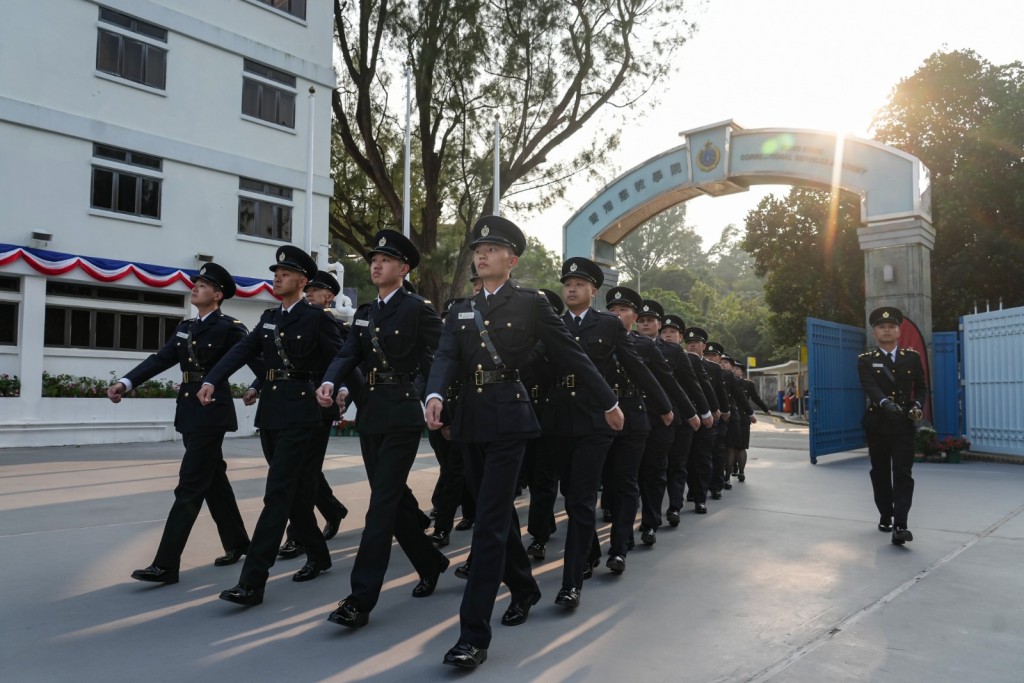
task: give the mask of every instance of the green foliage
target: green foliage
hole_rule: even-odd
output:
[[[971,312],[976,305],[1024,306],[1024,287],[1008,286],[1024,261],[1024,154],[1020,151],[1024,133],[1024,66],[1019,61],[998,67],[970,50],[932,53],[912,76],[902,80],[874,121],[876,139],[918,156],[931,170],[933,213],[936,241],[932,254],[933,318],[935,329],[956,330],[959,316]]]
[[[107,398],[107,390],[120,376],[112,370],[108,379],[101,379],[65,374],[53,375],[44,371],[42,377],[42,397]],[[125,397],[142,398],[177,398],[179,384],[171,380],[159,381],[151,380],[134,387]],[[235,398],[240,398],[249,387],[240,384],[231,384],[232,394]]]
[[[21,383],[17,375],[12,376],[5,373],[0,375],[0,397],[16,397],[20,395]]]
[[[616,256],[619,268],[635,282],[638,275],[641,285],[645,285],[648,274],[655,268],[673,266],[680,268],[691,268],[702,261],[704,256],[701,249],[701,240],[692,227],[685,224],[685,204],[679,204],[651,218],[616,245]]]
[[[527,240],[527,248],[519,260],[518,266],[513,270],[512,277],[522,286],[539,289],[546,288],[560,294],[561,290],[560,276],[562,261],[557,253],[546,248],[539,239],[529,236]]]

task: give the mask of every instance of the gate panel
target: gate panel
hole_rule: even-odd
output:
[[[960,422],[960,410],[959,334],[955,332],[934,332],[933,337],[933,359],[932,414],[933,424],[940,439],[950,436],[959,437],[963,432]]]
[[[856,367],[858,355],[865,350],[866,338],[864,329],[812,318],[807,318],[807,327],[810,440],[810,461],[815,465],[819,456],[865,447],[865,439],[860,422],[865,406],[865,397],[860,385]]]
[[[963,334],[963,362],[965,419],[966,433],[972,444],[972,450],[990,453],[1024,456],[1024,307],[965,316],[962,320]]]

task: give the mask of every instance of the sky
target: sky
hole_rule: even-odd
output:
[[[834,131],[867,138],[874,113],[884,105],[893,87],[916,70],[933,51],[969,48],[996,65],[1024,59],[1024,42],[1019,38],[1024,17],[1024,3],[1014,0],[974,0],[970,2],[942,0],[709,0],[688,18],[698,23],[698,31],[676,55],[680,70],[666,82],[656,106],[624,133],[611,178],[682,142],[679,132],[730,119],[743,128],[787,127]],[[785,194],[789,187],[757,186],[748,192],[717,198],[704,197],[687,202],[687,222],[701,235],[705,251],[718,240],[722,229],[731,222],[742,226],[745,215],[768,193]],[[521,225],[558,254],[562,253],[562,224],[601,187],[582,182],[568,191],[566,199],[544,212],[521,221]]]

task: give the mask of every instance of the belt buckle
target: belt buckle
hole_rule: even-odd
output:
[[[371,386],[376,384],[376,377],[377,373],[376,369],[372,370],[371,370],[369,374],[368,381]]]
[[[274,381],[275,379],[275,370],[274,368],[270,368],[269,370],[268,368],[267,379],[269,381]]]
[[[575,388],[575,374],[571,374],[566,376],[566,381],[565,386],[568,388]]]
[[[530,390],[531,398],[535,400],[539,399],[539,388],[536,384],[530,388]]]
[[[479,369],[474,372],[474,384],[479,387],[484,385],[484,371],[481,369]]]

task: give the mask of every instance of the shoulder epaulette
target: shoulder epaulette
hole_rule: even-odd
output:
[[[872,355],[873,351],[866,351],[866,352],[859,354],[858,358],[859,357],[867,357]]]

